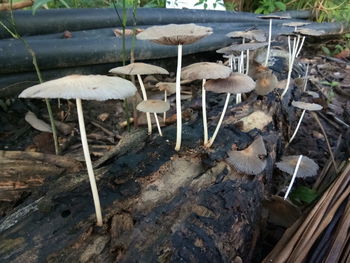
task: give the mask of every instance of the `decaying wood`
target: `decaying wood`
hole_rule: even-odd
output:
[[[95,162],[95,167],[110,163],[95,171],[105,220],[102,228],[95,227],[94,210],[86,172],[63,174],[44,189],[43,194],[34,195],[15,211],[4,218],[0,223],[0,256],[2,261],[25,262],[133,262],[137,259],[143,262],[169,261],[216,262],[249,262],[252,258],[259,233],[263,196],[270,191],[263,183],[271,181],[279,139],[272,122],[260,132],[256,129],[244,134],[229,121],[222,129],[214,148],[208,151],[199,146],[202,142],[201,127],[189,123],[184,126],[184,150],[178,153],[173,150],[173,144],[168,142],[175,132],[174,126],[169,126],[164,129],[164,137],[154,136],[149,138],[144,129],[136,131],[122,138],[115,148]],[[227,151],[232,148],[245,149],[259,133],[263,136],[268,153],[266,157],[267,165],[264,172],[256,176],[246,176],[228,165],[225,161]],[[272,116],[277,112],[275,107],[261,107],[260,102],[253,108],[266,111]],[[243,117],[252,112],[248,105],[240,109]],[[215,109],[209,116],[218,115]]]

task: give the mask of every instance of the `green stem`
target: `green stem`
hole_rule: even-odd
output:
[[[32,57],[32,64],[34,65],[38,79],[40,83],[43,83],[43,81],[41,73],[37,62],[36,55],[34,51],[27,42],[27,41],[20,36],[16,29],[16,26],[12,10],[12,7],[10,10],[11,19],[11,23],[13,28],[12,31],[9,28],[5,27],[3,23],[0,24],[9,32],[14,38],[19,40],[23,43],[25,47],[28,52]],[[50,103],[48,99],[45,99],[46,104],[50,120],[54,142],[56,156],[57,155],[59,154],[59,147],[58,143],[56,126],[55,125],[52,111]],[[12,6],[12,0],[10,2],[11,8]]]

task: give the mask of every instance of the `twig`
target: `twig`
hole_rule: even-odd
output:
[[[18,9],[20,9],[31,6],[34,4],[34,0],[25,0],[25,1],[14,3],[4,3],[0,4],[0,11],[8,11]]]
[[[320,127],[325,138],[327,146],[328,146],[329,151],[336,173],[338,173],[338,171],[335,160],[332,149],[331,148],[328,138],[323,126],[318,117],[316,113],[315,112],[311,112],[312,115]]]

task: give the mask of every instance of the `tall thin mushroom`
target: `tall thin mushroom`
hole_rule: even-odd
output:
[[[217,135],[224,117],[228,104],[231,93],[237,94],[238,93],[246,93],[252,91],[255,87],[255,83],[252,78],[244,74],[238,73],[232,73],[228,78],[224,79],[208,80],[205,84],[205,90],[210,91],[217,93],[227,93],[226,99],[223,110],[216,128],[213,135],[209,140],[205,147],[210,148],[213,143]]]
[[[158,66],[153,65],[144,63],[140,63],[139,62],[135,63],[132,63],[128,65],[114,68],[108,71],[111,73],[126,75],[137,75],[138,80],[139,82],[143,97],[143,100],[147,101],[147,95],[145,87],[141,77],[141,75],[162,74],[169,74],[169,72],[165,69]],[[148,128],[148,134],[150,135],[152,132],[152,126],[149,112],[146,113]],[[156,121],[159,122],[156,114]]]
[[[205,146],[208,142],[208,131],[207,127],[206,104],[206,92],[204,86],[207,79],[224,79],[230,76],[231,72],[231,69],[221,64],[210,62],[198,62],[200,63],[195,63],[183,68],[181,74],[181,79],[194,80],[202,80],[202,113],[203,119],[204,141]]]
[[[82,99],[87,100],[94,100],[123,99],[132,96],[136,92],[136,88],[131,82],[121,78],[98,75],[72,75],[45,82],[26,89],[18,96],[21,98],[53,98],[76,99],[76,103],[78,116],[79,126],[84,154],[91,188],[93,197],[98,226],[103,226],[103,221],[99,197],[91,160],[87,141],[82,106]]]
[[[271,41],[272,35],[272,20],[275,19],[287,19],[291,18],[290,16],[286,16],[270,15],[265,15],[263,16],[259,16],[259,18],[264,19],[269,19],[269,26],[268,43],[267,52],[265,61],[264,66],[267,67],[268,67],[268,62],[270,54]]]
[[[143,40],[147,40],[151,41],[155,43],[167,45],[177,45],[178,49],[178,56],[176,78],[176,102],[177,124],[177,133],[175,149],[177,151],[179,151],[181,146],[182,130],[182,120],[181,99],[181,95],[180,78],[181,74],[182,54],[182,46],[186,44],[191,44],[213,33],[212,28],[208,27],[199,26],[194,24],[168,24],[170,25],[158,26],[153,26],[145,30],[137,35],[137,39]]]

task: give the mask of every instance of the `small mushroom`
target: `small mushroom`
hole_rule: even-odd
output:
[[[160,91],[164,91],[164,100],[166,103],[167,99],[167,96],[170,95],[175,94],[176,92],[176,83],[168,82],[159,82],[155,85]],[[164,112],[163,117],[163,121],[165,124],[166,120],[166,112]]]
[[[208,27],[199,26],[194,24],[168,24],[170,25],[158,26],[153,26],[145,30],[137,35],[137,39],[143,40],[147,40],[151,41],[155,43],[167,45],[178,45],[178,57],[176,77],[176,102],[177,124],[177,133],[175,149],[177,151],[179,151],[181,146],[182,130],[182,122],[181,99],[181,93],[180,80],[181,74],[182,52],[182,46],[186,44],[191,44],[213,33],[212,28]]]
[[[272,91],[277,87],[278,83],[277,77],[272,73],[273,72],[269,70],[258,74],[257,77],[256,83],[256,87],[254,91],[259,95],[264,96],[271,92]]]
[[[18,96],[21,98],[53,98],[76,99],[76,103],[78,116],[79,126],[84,154],[94,202],[98,226],[102,226],[103,222],[98,192],[94,175],[87,141],[81,100],[97,100],[101,101],[111,99],[122,99],[134,95],[136,88],[131,82],[121,78],[98,75],[72,75],[45,82],[26,89]]]
[[[228,104],[231,93],[235,94],[240,93],[246,93],[252,91],[255,87],[255,83],[252,78],[244,74],[240,73],[233,73],[227,78],[225,79],[207,80],[204,86],[207,91],[211,91],[217,93],[227,93],[226,99],[223,110],[216,128],[213,135],[205,146],[208,148],[212,145],[217,135],[227,109]]]
[[[247,51],[246,60],[246,74],[248,74],[249,70],[249,50],[255,50],[265,46],[269,44],[266,42],[262,43],[249,43],[237,45],[232,45],[228,47],[223,48],[216,51],[218,53],[227,53],[237,51],[242,51],[240,52]],[[237,94],[236,97],[236,104],[241,103],[241,94]],[[242,68],[240,65],[239,69],[239,73],[243,73],[241,69]],[[241,52],[241,61],[243,61],[243,55]]]
[[[266,58],[264,65],[265,66],[267,67],[268,66],[268,62],[270,54],[271,41],[272,33],[272,20],[275,19],[287,19],[291,18],[290,16],[286,16],[270,15],[265,15],[263,16],[259,16],[259,18],[264,19],[269,19],[269,27],[268,44]]]
[[[196,80],[202,80],[202,114],[203,118],[204,140],[204,145],[208,144],[208,130],[207,126],[206,105],[206,91],[204,87],[205,83],[206,83],[206,79],[224,79],[230,76],[231,72],[230,68],[227,67],[221,64],[214,63],[210,62],[198,62],[200,63],[195,63],[183,68],[181,72],[181,76],[183,79]]]
[[[322,109],[323,108],[321,105],[313,103],[308,103],[300,101],[293,101],[292,104],[293,106],[298,108],[303,109],[303,111],[297,125],[295,130],[291,138],[290,139],[288,144],[290,144],[296,135],[301,123],[306,111],[306,110],[313,111],[318,111]]]
[[[169,110],[170,108],[170,104],[167,102],[160,100],[145,100],[143,101],[136,106],[137,110],[147,113],[154,113],[155,118],[157,126],[160,136],[162,136],[162,132],[160,126],[157,116],[157,113],[163,113]]]
[[[264,170],[266,166],[266,162],[265,157],[267,153],[262,137],[258,136],[249,147],[241,151],[233,150],[227,153],[229,157],[225,160],[230,164],[233,165],[236,169],[244,173],[251,175],[256,175],[260,173]]]
[[[297,156],[286,156],[282,157],[282,161],[279,162],[275,164],[280,170],[285,172],[292,176],[292,178],[284,197],[286,200],[294,183],[296,177],[299,177],[304,178],[314,176],[316,175],[319,168],[319,166],[311,159],[305,156],[301,155]]]
[[[110,73],[128,75],[137,75],[138,80],[140,85],[143,96],[143,100],[147,100],[147,95],[145,87],[141,77],[141,75],[160,74],[169,74],[169,72],[163,68],[154,65],[143,63],[132,63],[126,66],[118,67],[114,68],[109,71]],[[152,127],[151,122],[150,115],[148,112],[146,115],[147,119],[148,129],[149,136],[152,132]],[[156,118],[158,122],[157,115],[156,117]]]

